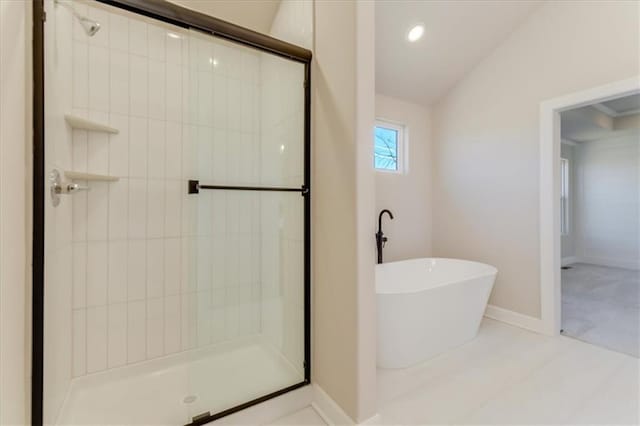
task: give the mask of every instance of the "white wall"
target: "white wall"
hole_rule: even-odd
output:
[[[434,254],[482,261],[495,265],[500,271],[489,303],[536,318],[540,316],[539,192],[539,103],[544,100],[638,75],[640,47],[638,28],[640,24],[639,4],[635,2],[594,1],[590,2],[559,1],[546,3],[456,86],[435,108],[434,167]]]
[[[576,253],[579,261],[589,263],[637,269],[640,265],[639,237],[640,227],[640,210],[639,206],[640,190],[640,144],[637,131],[632,133],[580,144],[575,148],[576,158],[576,201],[575,206],[576,228]]]
[[[391,261],[431,256],[431,225],[432,221],[431,180],[432,173],[431,158],[431,119],[429,110],[416,104],[378,94],[376,98],[376,118],[405,125],[405,136],[408,140],[405,151],[407,168],[403,174],[380,172],[376,172],[375,180],[376,190],[376,216],[383,209],[390,209],[394,215],[395,220],[390,220],[386,215],[383,219],[383,230],[389,239],[384,249],[384,261]]]
[[[363,421],[376,413],[375,323],[374,242],[374,193],[372,145],[374,120],[373,35],[374,15],[372,2],[335,2],[315,1],[314,6],[314,58],[312,70],[312,108],[313,166],[312,170],[313,270],[313,381],[328,393],[354,421]]]
[[[276,14],[274,17],[269,35],[279,39],[308,49],[312,49],[313,43],[313,0],[281,0]]]
[[[171,2],[179,5],[223,20],[261,33],[268,34],[271,24],[279,6],[280,0],[203,0],[168,0]]]
[[[29,101],[31,94],[30,84],[31,8],[29,2],[13,1],[0,1],[0,425],[27,425],[28,389],[28,340],[26,299],[28,280],[27,252],[30,247],[27,243],[30,233],[27,229],[29,225],[28,198],[31,181],[28,177],[28,159],[31,153],[29,149],[31,106]]]
[[[357,276],[357,302],[355,306],[357,331],[357,413],[353,418],[359,423],[377,421],[377,359],[376,355],[377,337],[377,300],[375,288],[375,266],[374,262],[375,248],[372,239],[375,228],[375,220],[371,213],[375,205],[375,180],[371,165],[373,161],[373,126],[375,115],[375,8],[373,2],[357,2],[355,7],[356,85],[356,178],[357,206],[356,210]]]

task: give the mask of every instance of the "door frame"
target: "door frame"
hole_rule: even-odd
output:
[[[44,373],[43,369],[44,355],[44,289],[45,273],[44,269],[45,261],[45,198],[46,194],[45,181],[45,140],[44,136],[45,126],[44,69],[44,25],[45,19],[44,0],[34,0],[32,12],[33,25],[32,34],[33,39],[32,54],[33,78],[33,138],[32,227],[32,292],[31,349],[31,425],[43,425],[43,419]]]
[[[304,142],[304,181],[302,189],[304,209],[304,354],[304,378],[301,382],[276,391],[221,412],[200,416],[188,425],[201,425],[271,399],[311,383],[311,110],[311,70],[312,52],[307,49],[177,5],[164,0],[94,0],[94,1],[174,25],[198,31],[293,61],[304,64]],[[45,251],[45,211],[47,192],[45,161],[45,30],[46,14],[43,0],[33,0],[32,28],[33,46],[32,58],[33,72],[33,170],[32,287],[31,398],[31,425],[38,426],[43,425],[44,381],[44,367]]]
[[[560,113],[567,110],[634,94],[640,93],[640,76],[630,78],[540,102],[540,208],[539,212],[540,226],[540,283],[542,332],[551,336],[559,335],[561,326],[561,255],[560,214],[560,154],[561,148]]]

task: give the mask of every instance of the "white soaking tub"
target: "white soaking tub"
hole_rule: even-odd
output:
[[[473,339],[476,335],[488,301],[497,273],[496,267],[481,263],[463,260],[438,258],[421,258],[376,265],[376,282],[378,329],[377,348],[377,363],[380,368],[405,368],[430,358]]]

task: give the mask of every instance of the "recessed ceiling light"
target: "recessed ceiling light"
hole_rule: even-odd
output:
[[[418,40],[423,36],[424,32],[424,26],[422,25],[417,25],[410,29],[410,30],[407,35],[407,39],[411,42],[414,42]]]
[[[179,35],[171,32],[167,33],[167,35],[171,38],[178,39],[182,38]]]

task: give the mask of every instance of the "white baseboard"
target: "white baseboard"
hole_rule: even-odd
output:
[[[635,262],[626,260],[621,260],[606,258],[584,257],[577,258],[579,263],[583,263],[602,266],[635,270],[640,270],[640,260]]]
[[[561,266],[567,266],[579,262],[579,258],[575,256],[570,256],[562,258],[561,262]]]
[[[314,383],[313,388],[313,401],[312,406],[329,426],[340,425],[352,425],[356,424],[342,409],[321,387]]]
[[[313,388],[313,402],[310,404],[319,415],[329,426],[348,425],[377,425],[380,421],[380,416],[377,414],[366,420],[361,422],[356,422],[347,414],[342,409],[321,387],[314,383]]]
[[[486,317],[525,329],[539,333],[544,333],[544,324],[541,319],[522,314],[493,305],[488,305],[485,311],[485,317]]]
[[[381,418],[379,414],[375,414],[375,415],[364,421],[359,423],[361,425],[380,425],[381,423]]]
[[[586,257],[574,256],[563,257],[561,263],[563,267],[566,266],[577,263],[583,263],[587,264],[611,267],[627,269],[636,270],[640,269],[640,259],[636,262],[631,261],[627,260],[621,260],[606,258]]]

